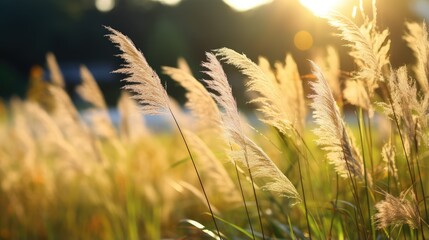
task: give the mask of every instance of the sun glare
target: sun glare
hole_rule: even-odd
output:
[[[96,0],[95,3],[96,8],[100,11],[103,12],[107,12],[113,9],[115,5],[115,1],[113,0]]]
[[[234,9],[238,11],[246,11],[268,3],[272,2],[272,0],[224,0],[225,4],[226,3]]]
[[[318,16],[322,16],[324,15],[335,8],[341,1],[339,0],[300,0],[301,4],[313,12],[314,14]]]
[[[162,3],[163,4],[171,6],[174,6],[180,3],[182,1],[180,0],[155,0]]]

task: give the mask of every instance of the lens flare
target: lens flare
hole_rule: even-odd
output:
[[[106,12],[110,11],[114,8],[115,4],[115,1],[113,0],[96,0],[95,3],[96,8],[100,11],[102,12]]]
[[[327,13],[335,8],[341,1],[339,0],[300,0],[300,3],[307,8],[312,11],[315,15],[319,16],[323,16],[327,14]]]
[[[296,33],[294,37],[294,44],[296,48],[302,51],[305,51],[309,49],[313,46],[313,38],[311,34],[309,32],[305,31],[300,31]]]
[[[167,5],[172,6],[178,5],[181,1],[182,0],[157,0],[157,1],[162,3],[163,4]]]
[[[234,9],[238,11],[246,11],[268,3],[272,2],[272,0],[224,0],[225,4],[226,3]]]

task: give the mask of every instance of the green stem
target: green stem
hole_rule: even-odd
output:
[[[306,201],[306,197],[305,193],[303,180],[302,175],[302,171],[301,167],[300,158],[298,158],[298,165],[300,180],[302,193],[303,195],[303,199],[305,211],[306,218],[307,224],[307,228],[309,235],[310,240],[311,238],[311,230],[308,215],[308,210]],[[280,133],[281,138],[286,145],[286,140],[284,135]],[[298,146],[295,146],[295,143],[294,145],[298,150]]]
[[[423,197],[423,201],[424,205],[425,213],[426,218],[428,218],[428,211],[427,206],[426,199],[423,182],[421,173],[420,169],[419,158],[419,152],[417,134],[417,128],[418,124],[416,121],[415,127],[414,134],[415,132],[414,139],[415,149],[416,157],[417,173],[418,171],[419,180]]]
[[[366,192],[367,209],[370,227],[371,232],[374,240],[375,238],[375,232],[373,226],[373,225],[371,222],[371,207],[369,197],[369,196],[368,175],[367,170],[365,158],[365,154],[364,150],[365,148],[363,142],[363,136],[362,121],[364,121],[363,117],[362,108],[359,108],[359,116],[358,120],[359,132],[362,148],[362,152],[364,169],[365,188]]]
[[[265,240],[265,236],[263,227],[261,214],[259,210],[260,209],[260,205],[258,200],[254,183],[253,177],[248,160],[247,151],[245,147],[244,151],[245,159],[249,175],[251,182],[253,193],[255,199],[257,210],[259,220],[261,231],[262,236],[263,240]]]
[[[371,175],[374,176],[374,168],[373,149],[373,141],[371,127],[371,120],[369,116],[369,114],[367,111],[366,118],[367,116],[367,121],[368,123],[366,125],[365,118],[363,118],[364,129],[368,130],[365,133],[366,140],[368,144],[368,150],[370,159],[371,169]]]
[[[299,131],[294,128],[294,130],[295,134],[299,137],[300,141],[304,144],[304,146],[306,149],[310,154],[313,160],[315,160],[315,158],[313,154],[308,146],[306,142],[302,136]]]
[[[244,193],[242,186],[241,180],[238,169],[237,163],[234,161],[233,160],[234,164],[235,170],[239,186],[242,198],[243,203],[245,208],[246,215],[248,220],[252,235],[252,236],[254,240],[256,239],[255,236],[253,226],[251,221],[250,216],[247,205],[245,198]],[[230,147],[232,151],[232,147],[230,143]]]
[[[180,126],[175,116],[170,108],[168,108],[173,119],[178,129],[184,143],[186,147],[188,153],[190,157],[193,167],[195,171],[200,185],[204,196],[211,215],[213,223],[214,223],[217,233],[218,236],[221,240],[221,237],[219,229],[215,219],[213,211],[206,192],[201,178],[199,172],[197,168],[194,160],[193,155],[192,155],[187,142],[182,131]]]
[[[337,210],[337,206],[339,193],[339,176],[337,172],[336,177],[336,194],[334,206],[333,211],[332,217],[331,219],[329,232],[328,239],[332,239],[332,231],[334,219],[336,215]]]
[[[311,231],[310,226],[308,215],[308,210],[306,200],[306,195],[305,193],[303,180],[302,176],[301,163],[300,159],[298,159],[298,165],[300,178],[301,184],[301,189],[302,191],[304,204],[305,210],[306,219],[307,223],[307,227],[309,234],[309,239],[312,239],[311,235]]]
[[[306,173],[308,179],[311,179],[310,170],[310,166],[308,157],[306,153],[308,152],[313,160],[316,160],[312,152],[308,146],[307,143],[301,134],[297,129],[293,128],[296,135],[304,146],[307,151],[307,152],[304,151],[305,154],[300,153],[306,161],[305,162],[307,165],[307,169]],[[317,205],[316,209],[318,224],[322,225],[323,233],[326,237],[326,232],[324,232],[325,229],[324,222],[321,218],[321,213],[320,215],[319,209],[321,209],[320,201],[316,201],[316,205]],[[313,181],[309,181],[308,184],[309,186],[312,199],[315,200],[314,194]],[[295,143],[294,145],[296,149],[298,149],[298,145],[297,147]],[[297,151],[300,152],[302,151]]]
[[[346,164],[347,172],[350,182],[352,189],[352,194],[354,198],[357,209],[361,218],[363,222],[363,227],[365,224],[364,219],[363,212],[360,206],[359,196],[358,193],[357,188],[357,184],[355,181],[354,177],[352,176],[350,168],[348,163],[346,159],[345,150],[342,144],[342,149],[344,161],[346,161]],[[358,235],[360,230],[358,218],[355,214],[357,227]],[[365,229],[363,230],[364,236],[364,238],[367,239],[367,237]],[[343,129],[344,131],[346,130],[344,129]]]

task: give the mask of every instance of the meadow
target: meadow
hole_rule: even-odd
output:
[[[117,30],[106,27],[107,38],[116,46],[123,63],[115,72],[124,76],[123,92],[117,104],[119,122],[113,122],[103,95],[94,78],[85,66],[80,67],[82,82],[76,93],[91,106],[82,117],[65,90],[63,77],[53,54],[46,55],[50,79],[44,79],[42,74],[33,73],[26,99],[17,99],[0,103],[0,239],[359,239],[425,239],[429,234],[427,196],[429,192],[428,110],[429,104],[428,64],[429,48],[428,31],[424,22],[405,22],[404,40],[415,57],[414,64],[393,68],[389,60],[390,45],[389,30],[378,28],[375,4],[370,14],[360,10],[360,16],[354,19],[332,11],[321,17],[334,27],[346,46],[327,46],[323,55],[308,62],[312,70],[311,74],[300,73],[292,55],[287,53],[284,62],[271,63],[264,57],[252,60],[232,49],[222,48],[208,52],[200,70],[205,74],[205,79],[197,80],[184,59],[179,59],[177,66],[163,68],[162,73],[156,73],[130,39]],[[245,77],[246,92],[260,122],[255,129],[238,108],[223,68],[230,64]],[[161,78],[171,78],[186,90],[186,111],[170,98]],[[355,63],[355,71],[346,73],[341,71],[337,48],[347,48]],[[144,122],[152,115],[159,115],[169,126],[167,131],[154,131]]]

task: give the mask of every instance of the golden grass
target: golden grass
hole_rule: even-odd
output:
[[[179,68],[164,67],[164,72],[185,88],[190,115],[185,113],[169,97],[158,76],[131,40],[116,30],[108,28],[110,40],[118,46],[125,64],[115,72],[125,74],[125,89],[133,94],[123,93],[118,101],[119,123],[113,123],[102,94],[95,80],[85,67],[81,68],[82,82],[76,92],[92,106],[85,121],[65,91],[63,78],[53,55],[46,55],[51,74],[50,81],[44,81],[39,74],[33,74],[27,100],[12,99],[8,104],[0,103],[0,239],[126,239],[159,239],[163,238],[216,239],[300,239],[310,237],[316,239],[353,239],[424,238],[429,235],[427,202],[428,184],[428,128],[427,61],[429,41],[425,24],[408,23],[404,38],[417,59],[416,65],[393,69],[389,61],[390,42],[388,30],[378,30],[375,19],[364,18],[361,25],[335,12],[325,17],[348,43],[357,68],[349,77],[340,76],[339,59],[333,47],[328,47],[326,56],[316,58],[316,63],[311,62],[314,79],[310,84],[311,92],[304,93],[303,80],[291,55],[287,54],[284,62],[272,64],[261,56],[257,64],[245,56],[225,47],[208,54],[202,67],[207,79],[203,81],[196,80],[184,60],[179,60]],[[254,131],[238,109],[221,61],[234,66],[248,78],[246,90],[257,95],[249,102],[257,104],[258,116],[266,126]],[[158,114],[172,117],[171,130],[154,133],[146,124],[143,115]],[[354,112],[345,114],[344,105],[354,105]],[[311,109],[313,121],[304,120]]]

